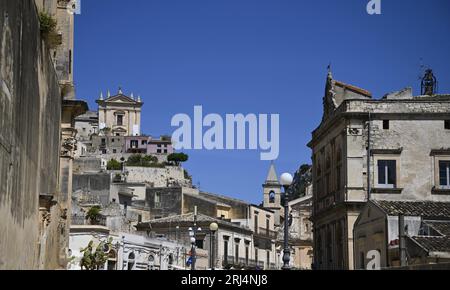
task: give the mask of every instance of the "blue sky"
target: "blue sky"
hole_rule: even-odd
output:
[[[371,16],[366,13],[367,0],[131,0],[82,0],[82,14],[76,16],[74,66],[77,98],[88,100],[90,109],[96,109],[95,101],[101,91],[115,93],[120,85],[126,93],[140,94],[144,102],[142,124],[143,132],[151,135],[170,134],[176,129],[169,125],[173,115],[179,113],[193,114],[193,105],[202,105],[204,114],[267,113],[280,114],[280,154],[275,163],[279,174],[285,171],[293,172],[303,163],[311,163],[311,154],[306,145],[321,119],[327,65],[331,62],[333,74],[336,79],[367,89],[377,98],[389,92],[412,86],[415,94],[419,93],[420,63],[432,67],[438,79],[440,93],[450,93],[450,0],[382,0],[382,15]],[[185,166],[203,190],[228,195],[257,203],[262,200],[262,184],[266,176],[270,162],[259,160],[259,151],[224,151],[188,150],[190,159]]]

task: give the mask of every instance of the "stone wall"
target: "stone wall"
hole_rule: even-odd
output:
[[[99,172],[106,169],[106,168],[102,163],[106,162],[100,158],[90,157],[81,157],[79,158],[75,158],[73,162],[73,171],[74,173],[93,172]]]
[[[182,214],[182,201],[183,199],[182,188],[178,187],[173,187],[169,188],[146,188],[146,199],[145,206],[150,209],[150,216],[152,219],[156,217],[157,218],[165,217],[174,215],[178,215]],[[160,204],[155,204],[155,195],[159,195]]]
[[[110,184],[111,178],[109,173],[85,173],[81,174],[73,174],[73,187],[74,197],[79,198],[78,202],[83,203],[83,202],[92,203],[99,203],[103,205],[109,204],[110,198]],[[90,201],[84,201],[83,198],[90,199]]]
[[[58,205],[51,207],[50,214],[42,223],[39,211],[39,195],[51,197],[58,202],[58,176],[60,145],[61,98],[56,73],[47,48],[41,39],[37,10],[33,0],[1,0],[0,5],[0,180],[0,269],[20,269],[59,268],[59,217],[65,215]]]
[[[172,166],[167,166],[164,168],[140,167],[133,167],[127,166],[124,171],[128,171],[127,181],[132,183],[139,182],[146,183],[154,187],[165,187],[175,185],[189,187],[191,186],[191,181],[184,178],[184,170],[182,167]]]

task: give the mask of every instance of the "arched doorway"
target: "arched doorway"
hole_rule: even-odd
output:
[[[107,270],[117,270],[117,255],[115,251],[116,250],[110,250],[108,254],[107,266]]]
[[[133,270],[135,263],[135,256],[134,252],[131,252],[128,256],[127,266],[127,270]]]

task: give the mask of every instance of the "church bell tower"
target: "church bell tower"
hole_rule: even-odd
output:
[[[275,225],[280,225],[280,212],[282,207],[281,204],[281,185],[279,182],[277,174],[275,170],[275,167],[273,163],[271,163],[267,177],[265,182],[263,185],[264,200],[263,205],[264,208],[274,211],[275,215]]]

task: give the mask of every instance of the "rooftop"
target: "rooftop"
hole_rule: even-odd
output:
[[[427,218],[450,219],[450,202],[419,201],[396,201],[376,200],[372,200],[372,202],[388,215],[395,216],[401,214],[408,216],[419,216]]]
[[[427,237],[418,236],[410,238],[415,241],[417,244],[428,252],[450,252],[450,237],[446,236],[440,237]]]
[[[152,225],[178,224],[183,223],[193,223],[194,219],[194,214],[193,212],[185,214],[172,216],[153,220],[146,222],[139,223],[137,227],[139,228],[152,227]],[[228,221],[212,217],[199,213],[196,218],[197,223],[208,223],[215,222],[222,226],[226,226],[250,231],[250,229]]]

